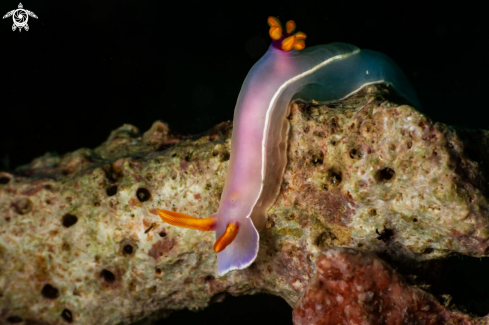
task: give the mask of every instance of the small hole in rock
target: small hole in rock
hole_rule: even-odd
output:
[[[362,156],[362,154],[360,150],[359,149],[353,148],[350,152],[350,158],[353,159],[360,159]]]
[[[10,182],[10,178],[8,177],[3,177],[5,176],[1,177],[0,178],[0,184],[5,185],[3,184],[8,184]]]
[[[341,183],[342,179],[342,174],[341,172],[331,171],[329,175],[329,181],[332,185],[336,186],[340,184],[338,183]]]
[[[105,281],[110,282],[114,282],[115,280],[115,275],[110,271],[106,269],[103,269],[100,274],[104,279]]]
[[[352,149],[350,152],[350,158],[354,159],[355,158],[357,154],[357,150],[356,149]]]
[[[114,186],[111,186],[106,189],[106,193],[108,196],[112,196],[116,194],[118,189],[118,186],[116,185],[112,185]]]
[[[14,324],[16,323],[20,323],[24,320],[21,317],[17,316],[11,316],[7,318],[7,322]]]
[[[413,218],[413,222],[418,222],[418,219],[417,218]]]
[[[382,241],[385,243],[386,243],[390,240],[391,240],[394,234],[393,230],[391,229],[389,229],[384,226],[384,228],[382,232],[379,232],[377,228],[376,231],[376,232],[378,235],[377,239]]]
[[[151,197],[150,191],[145,188],[139,188],[137,191],[137,197],[140,202],[144,202],[149,200]]]
[[[46,298],[50,299],[54,299],[58,298],[59,294],[59,290],[51,285],[50,284],[46,284],[42,289],[41,294]]]
[[[121,170],[113,164],[105,164],[102,168],[105,173],[106,178],[112,183],[114,183],[120,180],[123,176],[123,174]]]
[[[124,253],[128,255],[131,255],[132,254],[134,250],[132,245],[128,244],[124,246],[123,249]]]
[[[65,214],[62,218],[62,222],[63,226],[67,228],[72,226],[73,225],[77,223],[78,219],[76,216],[69,214]]]
[[[18,214],[24,215],[31,212],[33,205],[31,200],[30,199],[22,198],[13,203],[13,205],[15,209]]]
[[[163,231],[162,230],[159,234],[160,237],[165,237],[167,234]]]
[[[71,311],[67,309],[64,309],[61,314],[61,317],[66,321],[70,323],[73,321],[73,316]]]
[[[319,165],[323,164],[324,157],[324,153],[320,150],[309,150],[308,154],[309,154],[311,162],[314,164],[312,165]]]
[[[156,268],[155,273],[158,275],[160,275],[162,272],[160,268]]]
[[[230,153],[228,151],[224,151],[226,152],[223,152],[221,159],[221,161],[228,161],[230,158]]]
[[[174,146],[174,144],[170,143],[163,143],[162,145],[161,143],[157,149],[157,151],[161,151],[166,150]]]
[[[395,173],[396,172],[392,169],[388,167],[378,170],[375,176],[376,180],[378,181],[385,182],[390,180],[394,177]]]

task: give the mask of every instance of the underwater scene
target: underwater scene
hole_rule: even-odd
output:
[[[489,25],[482,1],[425,2],[291,1],[253,3],[132,1],[35,1],[3,1],[0,5],[1,90],[0,117],[0,324],[40,325],[313,324],[489,324],[489,115],[484,100],[489,85],[486,49],[489,45]]]

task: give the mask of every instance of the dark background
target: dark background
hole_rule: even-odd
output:
[[[135,125],[144,133],[156,119],[168,122],[174,132],[182,134],[200,133],[225,120],[231,120],[241,84],[250,68],[265,52],[270,42],[266,20],[269,15],[278,16],[283,22],[294,18],[300,31],[308,35],[306,46],[342,41],[385,53],[396,61],[412,82],[426,113],[434,120],[468,127],[489,129],[488,106],[485,97],[489,84],[489,67],[487,50],[489,46],[489,25],[483,1],[373,1],[358,2],[346,1],[262,1],[258,3],[244,2],[180,1],[176,2],[137,0],[73,1],[23,0],[24,9],[32,10],[39,18],[29,18],[30,31],[11,32],[12,18],[0,20],[1,95],[0,108],[0,170],[11,170],[47,152],[65,153],[83,147],[93,148],[105,140],[111,131],[126,122]],[[292,310],[278,298],[259,296],[229,299],[201,313],[179,313],[160,324],[210,323],[214,325],[264,322],[282,324],[290,323],[290,315],[282,321],[278,318]],[[17,7],[18,0],[0,1],[0,16]]]

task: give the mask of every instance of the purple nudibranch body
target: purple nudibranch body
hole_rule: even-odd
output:
[[[385,55],[374,51],[362,50],[352,45],[339,43],[317,46],[304,50],[306,35],[301,32],[295,32],[295,22],[287,21],[285,31],[276,17],[268,17],[270,28],[269,33],[273,41],[265,55],[252,67],[243,84],[235,106],[230,161],[218,211],[211,216],[203,219],[168,210],[158,210],[160,217],[165,221],[173,225],[195,229],[216,231],[216,242],[213,249],[218,255],[218,275],[221,276],[232,270],[247,268],[257,257],[259,246],[259,232],[265,227],[267,210],[274,202],[279,192],[287,159],[287,147],[289,128],[288,116],[290,103],[293,99],[312,100],[327,102],[340,100],[351,95],[370,84],[384,83],[394,88],[397,93],[416,106],[420,107],[413,89],[406,77],[395,63]]]
[[[239,222],[240,228],[237,237],[226,249],[218,253],[218,274],[223,275],[231,270],[246,268],[256,259],[259,246],[259,231],[264,228],[267,216],[266,212],[278,195],[287,159],[287,141],[289,130],[289,123],[287,119],[289,105],[292,99],[314,100],[326,102],[340,100],[358,91],[366,85],[378,83],[385,83],[391,86],[411,103],[419,106],[415,93],[404,74],[392,60],[381,53],[360,49],[352,45],[341,43],[333,43],[328,45],[315,46],[301,51],[292,50],[287,52],[271,45],[265,55],[252,67],[243,84],[235,107],[230,163],[218,211],[214,215],[217,221],[216,237],[221,236],[230,222]]]

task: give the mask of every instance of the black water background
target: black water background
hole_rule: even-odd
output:
[[[242,82],[250,68],[266,50],[269,43],[266,19],[269,15],[279,16],[282,20],[295,19],[299,30],[307,32],[307,46],[338,41],[345,42],[386,53],[399,64],[413,84],[427,113],[433,120],[473,128],[489,128],[485,95],[489,86],[487,52],[489,41],[489,25],[482,1],[446,1],[442,2],[410,1],[395,5],[390,1],[364,2],[315,1],[299,2],[295,1],[265,2],[253,5],[248,2],[236,9],[236,3],[182,2],[169,4],[162,1],[56,1],[41,0],[24,2],[24,8],[36,13],[40,19],[29,18],[30,31],[11,32],[11,19],[0,20],[0,170],[11,170],[47,152],[66,153],[82,147],[93,148],[105,140],[111,131],[125,123],[136,125],[141,131],[147,130],[156,119],[164,120],[176,133],[189,134],[201,132],[224,120],[231,120],[236,99]],[[259,309],[263,314],[256,319],[266,319],[267,310],[291,310],[282,300],[265,296],[232,298],[201,313],[185,312],[176,314],[160,324],[181,324],[204,319],[209,312],[214,325],[230,323],[220,317],[236,310],[234,325],[244,319],[243,310]],[[467,279],[454,290],[455,301],[473,306],[487,298],[481,291],[489,282],[485,279],[486,261],[465,258],[454,262],[448,273],[457,270],[451,281],[458,282]],[[18,7],[16,1],[2,1],[0,5],[0,15]],[[489,313],[489,307],[470,307],[478,314]],[[173,317],[185,317],[179,321],[171,323]]]

